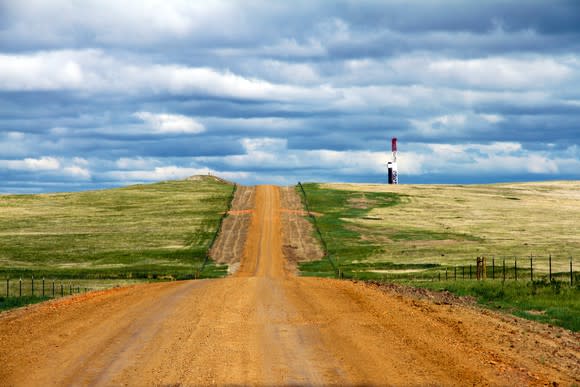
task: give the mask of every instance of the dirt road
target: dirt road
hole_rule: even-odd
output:
[[[256,209],[252,218],[240,269],[235,276],[222,279],[145,285],[90,294],[5,313],[0,316],[0,385],[179,385],[234,384],[276,385],[287,384],[366,384],[523,385],[556,382],[566,384],[578,383],[578,349],[577,336],[560,332],[560,338],[534,332],[508,319],[453,305],[439,305],[391,295],[366,285],[343,281],[296,277],[286,271],[282,255],[279,189],[261,185],[255,192]],[[528,354],[531,345],[536,350]]]

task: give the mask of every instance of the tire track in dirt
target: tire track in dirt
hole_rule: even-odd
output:
[[[228,264],[228,272],[231,274],[236,272],[239,266],[243,251],[255,203],[255,187],[238,186],[236,190],[228,216],[224,218],[221,231],[212,248],[209,253],[210,258],[221,264]]]
[[[282,226],[283,244],[282,249],[289,270],[296,271],[297,262],[319,260],[324,257],[324,253],[321,247],[314,235],[314,230],[312,224],[307,220],[301,199],[294,186],[289,187],[280,187],[281,221]]]

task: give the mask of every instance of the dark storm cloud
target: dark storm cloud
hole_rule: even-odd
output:
[[[144,5],[144,1],[112,1],[29,0],[16,2],[0,0],[0,161],[0,193],[82,189],[182,177],[196,173],[217,173],[244,183],[292,183],[298,180],[383,182],[390,136],[399,136],[401,144],[401,175],[404,182],[476,182],[580,177],[580,4],[576,1],[403,1],[195,2],[177,0]]]

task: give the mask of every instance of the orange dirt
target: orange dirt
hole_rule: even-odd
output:
[[[211,249],[209,254],[212,259],[218,263],[224,264],[228,264],[230,272],[235,272],[242,256],[245,243],[254,207],[255,187],[238,186],[235,193],[231,208],[222,224],[222,230]]]
[[[252,218],[241,267],[236,276],[221,279],[141,285],[55,301],[0,314],[0,385],[197,385],[220,384],[289,385],[363,384],[426,385],[540,385],[553,382],[568,385],[579,384],[578,336],[564,330],[554,329],[562,337],[539,333],[518,324],[519,320],[453,305],[440,305],[388,293],[370,285],[336,280],[294,277],[284,266],[280,214],[280,192],[276,187],[263,186],[256,188],[256,210]]]
[[[280,216],[282,231],[282,250],[286,263],[287,270],[296,272],[296,262],[305,261],[319,260],[324,257],[324,253],[314,235],[314,230],[312,224],[306,219],[307,213],[304,209],[299,194],[296,192],[295,187],[283,187],[279,189],[280,201]]]

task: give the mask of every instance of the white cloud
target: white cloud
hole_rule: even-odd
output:
[[[149,125],[154,132],[161,133],[188,133],[197,134],[205,131],[205,127],[194,119],[193,118],[181,115],[169,114],[158,114],[147,112],[137,112],[133,115]]]
[[[220,172],[204,167],[199,168],[193,167],[184,167],[173,165],[156,167],[151,170],[114,171],[105,172],[103,175],[108,177],[125,183],[136,182],[145,182],[181,179],[195,175],[205,175],[210,174],[219,176],[228,179],[234,179],[236,180],[248,178],[250,174],[245,172]]]
[[[287,140],[270,138],[248,138],[240,140],[247,153],[243,155],[235,155],[219,158],[219,161],[224,163],[229,167],[239,170],[252,170],[264,168],[273,169],[286,172],[303,169],[310,169],[325,170],[340,174],[373,173],[380,173],[385,167],[387,161],[385,152],[355,151],[313,150],[302,150],[288,149]],[[217,158],[207,157],[199,157],[197,161],[215,161]]]
[[[63,175],[87,180],[91,178],[91,173],[88,167],[89,161],[83,158],[76,157],[71,160],[66,160],[48,156],[46,156],[39,158],[27,158],[19,160],[0,160],[0,168],[4,168],[9,170],[44,173],[54,176]]]
[[[26,170],[35,171],[56,170],[60,168],[60,164],[59,160],[53,157],[43,157],[39,159],[27,158],[21,161],[14,161],[12,165],[14,165],[16,169],[22,169]]]
[[[91,178],[91,173],[88,169],[77,165],[67,167],[63,168],[63,170],[66,174],[83,179],[87,179],[87,180]]]

